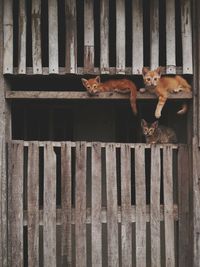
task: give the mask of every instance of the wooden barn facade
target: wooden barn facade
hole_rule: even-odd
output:
[[[7,267],[52,267],[59,266],[96,267],[100,266],[169,267],[200,266],[200,74],[200,0],[0,0],[0,198],[0,266]],[[141,131],[140,122],[142,118],[148,121],[153,121],[157,99],[155,95],[137,93],[138,117],[132,114],[128,95],[103,93],[98,96],[89,96],[81,83],[81,79],[100,75],[102,80],[115,79],[125,77],[135,82],[138,88],[143,87],[142,70],[143,65],[152,69],[162,66],[166,75],[180,74],[192,85],[192,93],[179,93],[170,95],[159,123],[175,128],[178,139],[178,144],[154,145],[145,144]],[[178,117],[176,113],[184,100],[189,106],[188,113]]]

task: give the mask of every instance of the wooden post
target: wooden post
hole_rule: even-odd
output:
[[[150,67],[152,70],[158,67],[159,65],[159,1],[157,0],[153,0],[151,1],[150,10],[150,50]]]

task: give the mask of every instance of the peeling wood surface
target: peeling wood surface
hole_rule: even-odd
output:
[[[150,67],[152,70],[156,69],[159,65],[159,0],[153,0],[151,1],[150,10]]]

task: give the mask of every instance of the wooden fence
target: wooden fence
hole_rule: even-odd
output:
[[[135,266],[139,267],[152,266],[190,266],[190,258],[189,195],[189,170],[188,147],[184,145],[149,146],[144,144],[128,144],[72,142],[34,142],[12,141],[8,146],[8,242],[9,266],[61,266]]]

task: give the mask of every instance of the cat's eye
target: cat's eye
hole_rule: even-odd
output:
[[[149,81],[152,79],[150,78],[145,79],[148,81]]]
[[[154,78],[154,81],[157,81],[157,78]]]
[[[97,87],[97,85],[94,85],[93,88],[96,89]]]

